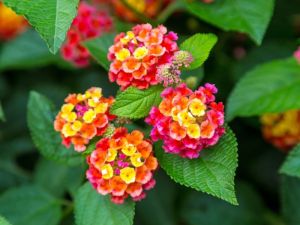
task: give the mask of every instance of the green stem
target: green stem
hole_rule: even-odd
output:
[[[176,11],[180,9],[184,8],[184,5],[182,1],[181,0],[177,0],[175,1],[170,4],[162,11],[157,19],[157,22],[158,24],[163,23],[168,19],[168,17]]]

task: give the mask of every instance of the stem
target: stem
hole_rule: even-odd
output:
[[[182,0],[177,0],[167,6],[160,14],[158,18],[157,19],[157,23],[163,23],[167,20],[169,16],[179,9],[184,8],[184,4],[180,1]]]

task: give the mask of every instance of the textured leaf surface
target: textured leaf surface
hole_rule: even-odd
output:
[[[153,106],[157,106],[161,101],[160,95],[164,87],[157,85],[159,86],[153,86],[145,90],[140,90],[134,87],[130,87],[124,91],[119,93],[116,98],[116,100],[111,109],[111,113],[116,115],[120,117],[124,117],[132,119],[139,119],[147,116],[152,107]]]
[[[281,196],[282,212],[285,222],[286,225],[299,225],[300,223],[300,210],[299,206],[300,194],[300,179],[288,176],[283,176],[281,182]]]
[[[272,112],[283,112],[292,109],[300,108],[300,64],[293,58],[290,59],[278,60],[263,64],[257,67],[245,75],[236,86],[229,97],[227,108],[227,119],[230,120],[237,116],[254,116]]]
[[[108,71],[109,69],[110,63],[107,58],[107,55],[109,47],[113,44],[115,34],[107,34],[105,35],[104,35],[99,38],[94,39],[84,42],[84,46],[88,49],[91,54],[102,67]]]
[[[158,147],[156,151],[156,156],[158,157],[160,165],[174,181],[183,185],[209,194],[222,199],[236,205],[237,203],[234,188],[234,179],[237,166],[237,144],[236,139],[232,131],[227,127],[226,133],[220,140],[218,144],[211,148],[204,150],[198,159],[185,159],[176,155],[165,153],[161,147]]]
[[[53,124],[55,116],[54,115],[53,104],[45,97],[36,92],[31,92],[27,108],[27,120],[29,128],[33,141],[37,148],[44,157],[63,163],[66,163],[71,165],[79,163],[81,160],[81,155],[73,150],[73,148],[67,149],[61,144],[62,140],[59,133],[54,130]]]
[[[105,196],[101,195],[94,189],[92,187],[90,183],[85,183],[79,190],[75,198],[75,215],[76,225],[132,225],[133,223],[134,212],[135,204],[131,201],[127,201],[123,204],[119,205],[112,203],[109,196]]]
[[[183,0],[185,4],[187,10],[196,16],[218,27],[227,31],[231,30],[243,32],[248,34],[257,44],[261,43],[266,30],[270,20],[273,13],[274,4],[274,0],[263,0],[265,1],[257,0],[228,0],[216,1],[212,4],[207,4],[197,1],[190,2],[189,0]]]
[[[1,216],[0,217],[0,225],[11,225],[6,219]]]
[[[70,26],[77,12],[78,0],[22,0],[24,1],[16,0],[4,0],[5,4],[19,14],[24,15],[31,25],[38,31],[41,36],[46,42],[49,48],[52,53],[56,53],[65,39],[66,33]]]
[[[58,224],[61,216],[61,211],[60,206],[55,198],[50,195],[41,189],[35,186],[24,186],[19,188],[11,189],[0,196],[0,214],[6,218],[14,225],[54,225]]]
[[[36,31],[30,30],[25,33],[17,38],[9,42],[5,43],[0,53],[0,70],[7,69],[22,69],[29,68],[46,65],[54,61],[56,57],[50,53],[45,44],[41,39]]]
[[[298,145],[290,152],[282,166],[280,170],[280,172],[287,175],[299,177],[300,179],[300,145]]]
[[[200,66],[205,62],[208,57],[211,50],[213,48],[217,41],[217,37],[213,34],[196,34],[184,41],[180,46],[180,50],[185,50],[191,53],[193,57],[193,61],[188,69],[195,69]]]

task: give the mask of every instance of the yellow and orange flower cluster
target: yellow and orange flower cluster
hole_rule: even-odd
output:
[[[266,140],[271,143],[276,147],[284,151],[288,151],[297,144],[300,143],[300,110],[291,110],[284,113],[272,114],[267,114],[261,117],[262,129],[263,135]]]
[[[56,131],[60,132],[63,139],[63,143],[67,148],[73,143],[75,150],[80,152],[85,150],[87,145],[91,139],[96,136],[100,136],[104,134],[109,124],[109,121],[114,119],[116,117],[109,114],[109,109],[112,104],[114,100],[112,97],[106,98],[102,96],[102,89],[93,87],[89,89],[83,94],[71,94],[65,99],[65,103],[56,117],[54,124],[54,127]]]
[[[0,0],[0,39],[4,40],[8,40],[13,38],[25,30],[28,25],[27,21],[26,20],[23,16],[18,15],[13,11],[10,8],[6,7]]]
[[[148,190],[154,187],[155,181],[153,178],[153,173],[156,169],[158,165],[157,159],[153,155],[152,146],[150,142],[144,139],[143,133],[137,130],[135,130],[130,133],[125,128],[121,127],[116,129],[111,137],[103,138],[97,143],[96,148],[88,158],[89,168],[87,172],[87,177],[93,186],[102,195],[111,194],[111,199],[115,204],[122,204],[127,197],[131,196],[134,201],[139,201],[145,197],[145,190]]]

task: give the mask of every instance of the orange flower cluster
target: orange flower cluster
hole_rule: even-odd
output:
[[[284,113],[272,114],[266,114],[261,117],[262,129],[263,135],[266,140],[271,143],[276,147],[284,151],[287,151],[294,147],[296,144],[300,143],[300,110],[291,110]]]
[[[152,146],[150,142],[144,139],[143,133],[137,130],[135,130],[130,133],[125,128],[121,127],[116,129],[110,138],[104,138],[99,141],[96,146],[96,149],[87,159],[89,166],[87,173],[87,177],[93,186],[100,194],[105,195],[110,194],[113,202],[120,205],[130,195],[134,201],[139,201],[145,197],[145,190],[148,190],[154,187],[155,181],[153,178],[153,173],[156,169],[158,165],[157,159],[153,155]]]
[[[17,15],[14,11],[7,7],[0,1],[0,39],[4,40],[8,40],[13,38],[19,34],[24,31],[28,24],[25,18],[22,16]]]
[[[71,94],[65,99],[65,103],[56,117],[54,124],[54,127],[56,131],[60,132],[63,139],[63,144],[67,147],[69,147],[71,143],[74,145],[75,150],[80,152],[85,150],[87,145],[91,139],[96,136],[100,136],[104,134],[109,124],[109,121],[114,119],[116,117],[109,114],[109,109],[112,104],[114,100],[112,97],[108,98],[104,98],[102,95],[102,89],[93,87],[89,89],[83,94]]]

